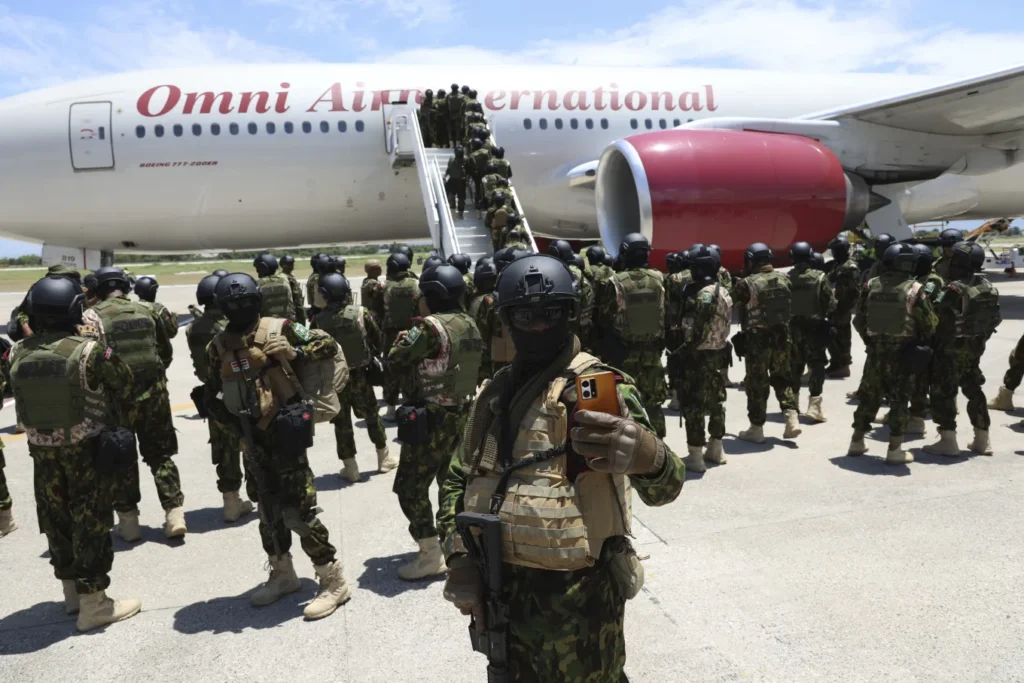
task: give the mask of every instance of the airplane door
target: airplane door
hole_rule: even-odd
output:
[[[110,102],[73,103],[70,108],[69,131],[70,150],[72,167],[75,171],[84,170],[113,169],[114,163],[111,128],[111,110],[112,106]]]

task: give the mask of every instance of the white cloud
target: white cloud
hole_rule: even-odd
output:
[[[290,28],[311,33],[341,30],[350,30],[355,22],[354,15],[374,20],[398,21],[404,28],[412,28],[425,23],[445,23],[455,16],[454,0],[247,0],[251,5],[281,8],[288,13]]]

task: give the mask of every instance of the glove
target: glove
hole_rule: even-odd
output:
[[[593,471],[617,474],[633,474],[646,475],[658,472],[662,469],[666,457],[665,446],[659,438],[632,419],[591,411],[581,410],[575,416],[576,423],[583,426],[573,428],[570,435],[573,449],[586,460]]]
[[[264,353],[269,356],[274,356],[281,360],[285,360],[290,361],[295,360],[298,354],[296,349],[284,336],[277,336],[265,345],[263,349]]]
[[[452,603],[465,615],[470,615],[474,609],[480,606],[482,598],[482,584],[480,574],[471,558],[467,555],[461,554],[453,557],[449,565],[449,571],[443,591],[444,598]]]

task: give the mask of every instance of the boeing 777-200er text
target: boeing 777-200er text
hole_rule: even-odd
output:
[[[642,230],[660,254],[700,241],[720,243],[727,267],[738,268],[746,245],[760,240],[779,250],[801,238],[821,249],[841,229],[864,224],[905,237],[908,223],[949,218],[984,218],[1024,213],[1024,174],[1018,162],[1024,122],[1024,66],[938,87],[912,75],[815,75],[727,70],[353,65],[272,65],[177,69],[118,75],[31,92],[0,101],[0,233],[49,245],[44,254],[98,254],[116,249],[155,251],[221,250],[345,242],[427,239],[430,200],[417,169],[395,163],[392,116],[401,102],[416,103],[426,88],[449,88],[452,77],[475,88],[497,143],[505,148],[514,171],[513,184],[534,235],[603,241],[614,255],[622,234]]]

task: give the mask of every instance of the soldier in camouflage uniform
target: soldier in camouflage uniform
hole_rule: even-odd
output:
[[[967,415],[974,429],[974,439],[968,448],[976,454],[993,455],[989,436],[990,418],[983,389],[984,377],[980,368],[980,361],[988,340],[1002,321],[998,292],[982,272],[986,254],[981,246],[971,242],[961,242],[953,248],[949,271],[951,279],[936,299],[935,310],[938,317],[936,332],[936,351],[932,380],[932,412],[939,431],[940,441],[924,448],[928,452],[955,457],[961,453],[956,438],[956,396],[961,390],[968,400]]]
[[[252,262],[258,276],[258,281],[262,293],[264,310],[260,313],[265,317],[280,318],[297,321],[297,313],[294,303],[293,293],[287,278],[282,275],[277,274],[278,262],[275,256],[269,253],[259,254]],[[334,260],[329,260],[332,265]]]
[[[1009,367],[1005,374],[997,395],[987,404],[990,409],[1005,411],[1011,411],[1015,409],[1013,401],[1013,392],[1019,386],[1024,378],[1024,336],[1022,336],[1009,356]]]
[[[387,279],[384,288],[384,295],[385,316],[383,321],[384,345],[384,359],[389,358],[391,350],[395,344],[399,334],[410,329],[419,310],[419,291],[417,278],[408,271],[411,261],[404,253],[391,254],[386,263]],[[400,373],[395,372],[388,361],[385,367],[383,394],[388,407],[384,419],[394,422],[399,397],[403,389],[408,393],[408,388]]]
[[[506,247],[514,251],[533,251],[532,247],[528,244],[526,231],[522,226],[522,217],[513,212],[509,216],[507,220],[507,239],[505,243]]]
[[[85,297],[80,286],[67,279],[48,277],[37,282],[28,293],[27,308],[36,335],[17,344],[10,352],[12,384],[19,420],[26,428],[29,453],[34,462],[34,483],[38,522],[47,540],[55,575],[62,583],[66,614],[78,613],[77,630],[87,631],[132,617],[142,609],[140,600],[115,601],[106,596],[114,554],[109,530],[113,522],[110,505],[108,479],[115,475],[122,456],[100,448],[101,435],[124,423],[135,399],[132,372],[113,349],[79,334]]]
[[[457,210],[457,218],[461,220],[464,216],[467,184],[469,178],[468,163],[464,155],[463,147],[455,147],[453,156],[449,161],[445,173],[445,185],[450,204],[454,205]]]
[[[294,257],[286,253],[280,260],[280,266],[282,274],[287,280],[291,291],[293,306],[295,311],[296,321],[302,324],[306,324],[305,305],[305,301],[302,287],[293,274],[295,264]]]
[[[805,366],[809,369],[809,406],[805,416],[818,424],[828,421],[822,410],[822,395],[825,377],[826,353],[831,327],[829,320],[836,306],[836,300],[825,273],[812,267],[813,249],[808,242],[797,242],[790,247],[790,256],[794,266],[788,274],[792,291],[790,331],[792,340],[791,349],[792,379],[794,398],[798,407],[802,376]]]
[[[511,181],[513,174],[510,163],[505,157],[505,149],[502,147],[498,147],[493,150],[494,161],[496,172],[507,180]]]
[[[482,186],[483,178],[487,171],[487,167],[491,158],[491,153],[489,149],[485,148],[483,141],[478,139],[473,139],[471,143],[471,151],[469,159],[471,174],[474,184],[474,196],[475,206],[478,212],[486,211],[487,205]]]
[[[368,435],[376,448],[378,472],[387,472],[398,466],[398,460],[390,455],[386,435],[378,417],[378,405],[369,374],[372,363],[380,357],[382,345],[381,333],[374,317],[366,307],[352,303],[350,283],[344,276],[334,273],[321,278],[319,286],[328,307],[319,313],[313,321],[313,327],[328,332],[341,346],[350,369],[349,382],[339,397],[341,409],[333,420],[338,458],[343,462],[342,477],[353,483],[360,481],[361,475],[355,457],[357,453],[351,416],[352,411],[365,418]]]
[[[478,261],[473,275],[476,294],[470,302],[467,311],[474,321],[480,333],[482,342],[482,353],[480,369],[477,382],[478,386],[493,377],[494,371],[492,360],[492,346],[494,342],[494,331],[501,332],[500,326],[494,306],[494,298],[493,291],[497,276],[496,266],[492,258],[483,258]]]
[[[503,176],[497,173],[497,168],[492,158],[486,165],[484,173],[481,179],[481,184],[485,205],[489,208],[493,203],[493,195],[499,189],[498,185]]]
[[[487,210],[485,217],[485,226],[491,234],[492,244],[495,251],[504,247],[507,237],[508,218],[515,213],[510,196],[499,189],[491,195],[491,206]]]
[[[464,137],[464,131],[462,125],[462,109],[466,99],[460,90],[457,84],[453,83],[450,91],[446,100],[447,112],[447,123],[451,142],[453,146],[459,145]]]
[[[580,306],[578,314],[572,326],[573,331],[584,347],[589,346],[592,333],[595,297],[591,283],[584,277],[583,270],[574,263],[576,255],[571,246],[566,240],[555,240],[549,246],[548,253],[561,260],[569,270],[580,289]]]
[[[469,255],[460,253],[451,255],[448,259],[448,264],[456,268],[462,276],[465,284],[465,288],[462,303],[463,310],[468,311],[469,304],[476,294],[474,279],[470,271],[472,260]]]
[[[177,315],[168,310],[166,306],[156,301],[156,296],[159,285],[155,278],[151,276],[141,276],[135,281],[134,291],[139,300],[149,305],[155,312],[162,323],[168,338],[173,339],[178,335],[178,320]]]
[[[519,493],[499,502],[505,546],[501,600],[507,607],[508,681],[623,681],[626,652],[623,624],[626,601],[641,588],[639,561],[629,542],[633,488],[647,505],[662,506],[678,498],[684,479],[684,467],[649,424],[637,388],[621,373],[583,352],[570,329],[570,319],[578,305],[577,291],[563,264],[547,255],[530,255],[506,266],[498,280],[500,315],[511,327],[520,355],[511,367],[499,373],[474,402],[471,426],[457,446],[441,490],[438,519],[449,575],[442,594],[464,614],[481,614],[481,577],[456,531],[456,518],[461,511],[487,513],[501,470],[518,467],[507,484]],[[622,416],[577,410],[576,376],[605,371],[614,373]],[[543,463],[529,464],[526,456],[565,444],[569,450]],[[575,487],[592,495],[587,509],[559,492]],[[502,413],[522,417],[511,423],[512,438],[501,435]],[[542,499],[553,507],[540,508],[527,501]],[[523,498],[526,488],[537,489],[537,498]],[[586,529],[586,535],[565,535],[568,529]],[[556,513],[538,519],[543,509]],[[512,387],[518,390],[511,404]]]
[[[448,122],[448,110],[446,90],[441,87],[436,93],[430,113],[433,126],[434,142],[437,148],[445,148],[449,147],[451,140]]]
[[[393,488],[402,510],[409,522],[409,532],[419,546],[419,552],[413,560],[397,569],[402,580],[414,580],[445,573],[446,567],[438,541],[438,534],[429,498],[430,483],[435,480],[440,485],[447,470],[452,453],[465,427],[468,413],[476,388],[482,353],[482,338],[472,318],[460,308],[464,282],[458,270],[450,266],[441,265],[424,272],[419,284],[425,316],[422,321],[401,335],[389,355],[389,364],[416,376],[408,405],[419,405],[426,412],[418,418],[427,420],[424,431],[414,442],[403,442],[399,465]]]
[[[243,472],[240,454],[241,443],[235,427],[216,418],[203,405],[203,412],[208,423],[211,458],[217,474],[217,487],[223,497],[223,519],[231,524],[254,510],[251,502],[242,500],[239,493],[243,482]],[[215,287],[221,276],[211,275],[201,279],[196,292],[197,303],[204,309],[190,308],[194,319],[187,327],[185,333],[195,375],[205,387],[211,379],[207,357],[207,350],[211,341],[225,329],[227,321],[215,298]]]
[[[951,268],[951,259],[954,252],[954,247],[963,240],[963,232],[954,228],[947,228],[941,232],[939,238],[942,254],[940,258],[936,260],[933,267],[936,274],[946,282],[952,279]]]
[[[931,341],[936,321],[930,302],[913,276],[918,256],[909,244],[893,244],[882,256],[884,275],[869,280],[859,301],[854,326],[861,337],[869,340],[873,352],[868,357],[859,391],[860,402],[854,416],[854,432],[848,452],[849,456],[860,456],[868,451],[864,439],[883,399],[887,397],[890,405],[889,420],[890,435],[886,464],[905,464],[913,461],[913,456],[902,449],[908,414],[908,405],[913,379],[910,369],[910,361],[923,356],[922,351]]]
[[[0,539],[18,529],[13,517],[13,502],[8,487],[4,469],[6,465],[4,457],[2,440],[0,443]],[[1,362],[5,365],[4,372],[0,372],[0,396],[2,396],[7,386],[7,366],[9,362],[9,352],[5,352]]]
[[[908,423],[904,433],[908,435],[925,435],[925,418],[929,411],[930,404],[929,398],[934,357],[928,368],[915,376],[910,402]],[[923,286],[922,292],[928,297],[933,306],[946,285],[940,277],[932,271],[932,264],[934,260],[934,254],[931,248],[923,244],[918,244],[913,247],[918,256],[918,260],[915,269],[915,277]],[[887,424],[888,419],[882,421]]]
[[[320,253],[311,257],[310,262],[312,271],[306,282],[306,299],[309,303],[309,308],[307,311],[307,318],[311,319],[316,313],[324,307],[324,303],[319,293],[318,284],[322,261],[327,258],[326,254]]]
[[[672,353],[681,347],[682,341],[682,318],[685,288],[693,280],[689,259],[689,250],[682,250],[676,253],[669,253],[666,257],[667,274],[665,290],[666,300],[665,313],[666,347],[669,352],[667,359],[667,367],[668,381],[671,397],[669,408],[673,410],[680,410],[679,393],[679,384],[685,368],[682,362],[682,353]]]
[[[662,405],[668,397],[662,356],[665,348],[665,287],[663,274],[647,265],[651,247],[649,241],[641,233],[629,233],[623,239],[620,249],[626,268],[608,280],[598,298],[600,302],[597,318],[597,326],[603,333],[600,357],[624,371],[635,380],[647,414],[659,437],[663,437],[666,431]]]
[[[432,89],[427,89],[423,94],[419,109],[417,111],[418,122],[420,127],[424,147],[430,149],[434,144],[434,117],[432,116],[434,103]]]
[[[218,306],[225,314],[228,323],[207,347],[207,365],[210,379],[205,386],[205,404],[216,419],[233,426],[237,434],[243,435],[242,420],[250,420],[253,452],[246,452],[248,467],[255,475],[247,479],[247,495],[260,505],[259,534],[270,565],[269,579],[250,595],[250,603],[258,608],[272,604],[285,595],[299,591],[302,587],[293,565],[291,553],[292,531],[300,537],[300,545],[312,562],[320,584],[317,596],[304,608],[306,619],[319,619],[330,615],[352,595],[325,526],[317,517],[317,493],[303,445],[294,441],[304,437],[292,435],[280,439],[279,413],[302,405],[294,383],[285,376],[283,365],[334,359],[339,345],[329,336],[288,320],[261,318],[262,298],[257,282],[245,273],[233,273],[219,279],[215,291]],[[259,402],[254,401],[253,392],[261,394]],[[274,499],[259,500],[264,494]],[[266,489],[257,488],[260,480]]]
[[[127,299],[129,284],[122,270],[114,267],[105,267],[96,271],[99,295],[102,301],[84,312],[83,319],[91,334],[118,353],[134,374],[135,393],[133,409],[129,416],[130,424],[138,439],[138,451],[153,475],[161,505],[165,512],[165,537],[178,539],[186,533],[180,477],[177,467],[172,459],[178,449],[167,387],[166,370],[173,358],[173,350],[164,325],[151,307]],[[141,499],[137,461],[118,481],[113,506],[119,521],[115,531],[124,541],[133,542],[141,538],[138,505]]]
[[[360,292],[360,303],[372,313],[378,326],[382,325],[385,316],[384,297],[384,286],[378,279],[382,273],[382,269],[379,259],[370,259],[364,265],[365,276],[362,282]]]
[[[850,244],[846,237],[838,236],[828,244],[834,259],[826,267],[829,282],[833,289],[836,300],[836,307],[831,318],[836,332],[829,344],[828,350],[831,361],[825,372],[828,377],[842,379],[850,376],[852,337],[852,317],[857,304],[861,289],[860,282],[861,276],[860,269],[856,261],[850,257]]]

